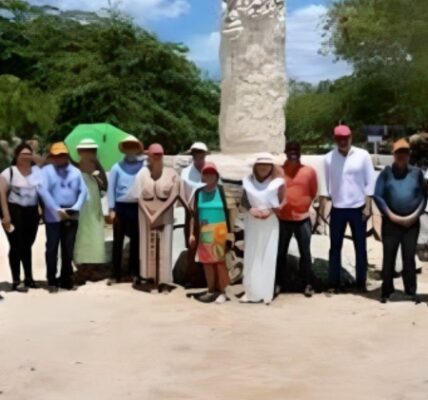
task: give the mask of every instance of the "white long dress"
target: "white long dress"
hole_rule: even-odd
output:
[[[279,222],[277,217],[274,213],[266,219],[256,219],[248,211],[245,218],[245,241],[244,264],[244,278],[243,283],[247,300],[253,302],[261,302],[269,303],[273,300],[279,235]],[[260,183],[252,176],[244,178],[243,185],[248,201],[252,208],[263,209],[268,210],[279,206],[278,192],[279,188],[285,184],[283,178],[270,179],[264,182]]]

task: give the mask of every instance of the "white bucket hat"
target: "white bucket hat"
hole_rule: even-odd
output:
[[[193,143],[189,150],[189,154],[190,153],[193,151],[202,151],[206,153],[210,152],[209,151],[208,148],[206,144],[202,142],[196,142],[194,143]]]
[[[91,149],[98,149],[99,146],[98,145],[93,139],[92,139],[89,138],[81,140],[81,142],[77,145],[76,149],[78,150]]]

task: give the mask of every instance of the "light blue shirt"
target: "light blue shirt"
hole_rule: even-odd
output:
[[[80,170],[70,164],[64,168],[57,168],[52,165],[48,165],[41,169],[42,177],[42,184],[39,190],[39,194],[43,201],[44,207],[44,218],[46,223],[60,222],[60,218],[57,211],[62,208],[68,208],[79,212],[87,198],[88,192]]]
[[[108,197],[109,210],[114,210],[117,203],[136,203],[137,199],[132,196],[130,192],[134,184],[137,174],[144,164],[143,160],[135,163],[128,164],[126,161],[122,161],[122,162],[115,164],[109,172]]]

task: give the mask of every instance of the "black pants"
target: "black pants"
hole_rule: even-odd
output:
[[[139,258],[139,225],[138,204],[134,203],[116,203],[116,218],[113,225],[113,270],[112,277],[120,281],[121,277],[123,250],[125,236],[129,237],[130,241],[129,256],[129,271],[132,277],[140,277]]]
[[[382,225],[383,257],[383,267],[382,274],[383,278],[382,291],[382,296],[389,297],[394,291],[394,284],[393,280],[397,254],[399,246],[401,246],[403,269],[402,274],[405,291],[408,295],[415,295],[417,290],[416,264],[415,260],[417,244],[420,228],[420,221],[408,228],[391,222],[388,218],[383,218]]]
[[[47,238],[46,249],[47,279],[49,285],[57,285],[57,271],[58,251],[60,245],[61,247],[61,262],[60,285],[67,288],[72,286],[73,280],[72,282],[73,271],[72,264],[74,249],[76,235],[78,227],[78,221],[64,221],[56,223],[46,223],[46,234]]]
[[[309,218],[302,221],[280,221],[280,227],[279,246],[278,251],[276,280],[279,285],[284,286],[284,284],[290,276],[290,272],[287,266],[287,259],[289,246],[291,239],[294,235],[297,241],[300,255],[300,267],[299,271],[302,284],[305,286],[311,283],[311,268],[312,264],[311,249],[311,224]]]
[[[367,222],[363,217],[363,207],[352,209],[343,209],[333,208],[331,212],[330,225],[330,236],[331,242],[329,266],[329,282],[331,288],[336,288],[340,286],[341,278],[341,255],[347,224],[349,223],[351,230],[356,256],[356,280],[357,286],[362,287],[366,286],[367,272],[367,259],[366,240]]]
[[[38,210],[38,206],[32,207],[24,207],[11,203],[9,203],[11,222],[15,229],[12,233],[6,233],[10,245],[9,258],[9,262],[11,270],[13,282],[16,283],[20,282],[20,272],[21,262],[24,270],[25,280],[27,284],[33,281],[32,268],[32,247],[36,238],[40,219]]]

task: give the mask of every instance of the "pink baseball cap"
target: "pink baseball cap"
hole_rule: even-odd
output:
[[[157,143],[154,143],[150,145],[148,149],[148,153],[153,155],[154,154],[164,154],[164,150],[162,146],[163,145],[161,145]]]
[[[334,136],[337,137],[348,137],[352,135],[351,129],[346,125],[338,125],[340,126],[336,126],[334,130]]]

